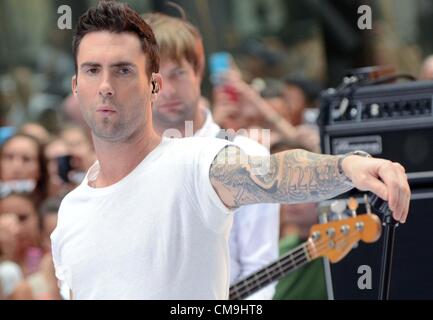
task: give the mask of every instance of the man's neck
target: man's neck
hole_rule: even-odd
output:
[[[100,168],[98,176],[92,185],[94,187],[105,187],[113,184],[119,181],[127,175],[154,149],[158,146],[161,141],[161,137],[152,129],[147,132],[144,132],[134,137],[129,141],[124,143],[112,143],[101,140],[96,137],[93,137],[97,157],[99,162]]]

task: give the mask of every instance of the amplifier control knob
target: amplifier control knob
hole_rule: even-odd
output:
[[[370,115],[371,117],[375,117],[379,116],[380,110],[380,106],[376,103],[370,105]]]
[[[355,108],[351,108],[350,111],[350,115],[351,119],[356,119],[356,118],[358,114],[358,109],[354,107]]]

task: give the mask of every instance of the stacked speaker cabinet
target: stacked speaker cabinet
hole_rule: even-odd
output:
[[[411,205],[407,223],[397,227],[396,232],[391,278],[390,299],[433,299],[433,213],[433,81],[415,82],[348,88],[339,92],[330,89],[322,94],[319,122],[321,137],[321,145],[323,153],[332,154],[342,154],[355,150],[364,150],[376,157],[388,159],[402,164],[406,169],[412,191]],[[360,243],[339,263],[330,265],[326,263],[328,294],[331,299],[377,299],[379,286],[382,239],[373,244]],[[362,203],[362,195],[357,189],[339,198],[355,197]],[[359,211],[365,211],[365,207],[361,205]]]

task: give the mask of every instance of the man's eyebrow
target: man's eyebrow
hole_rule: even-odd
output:
[[[102,66],[98,63],[94,62],[84,62],[86,63],[82,63],[80,66],[80,69],[82,69],[86,67],[98,67]]]
[[[110,65],[110,67],[130,67],[134,68],[138,67],[134,63],[125,61],[119,61],[121,62],[117,62]],[[82,63],[80,67],[82,69],[86,67],[100,67],[101,65],[100,63],[94,62],[84,62],[86,63]]]
[[[125,61],[121,61],[110,65],[110,67],[129,67],[136,68],[136,65],[134,63]]]
[[[185,67],[178,65],[180,66],[175,66],[168,71],[169,74],[182,70],[186,69],[185,68]]]

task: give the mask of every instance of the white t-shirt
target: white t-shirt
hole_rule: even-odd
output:
[[[229,143],[223,140],[202,138],[173,139],[163,138],[162,142],[129,174],[117,183],[103,188],[92,188],[87,183],[96,177],[99,167],[98,162],[90,168],[83,182],[64,199],[60,208],[57,227],[51,236],[53,256],[57,277],[71,289],[75,299],[227,299],[229,286],[229,263],[228,238],[233,216],[221,201],[210,182],[209,171],[211,164],[218,152]]]

